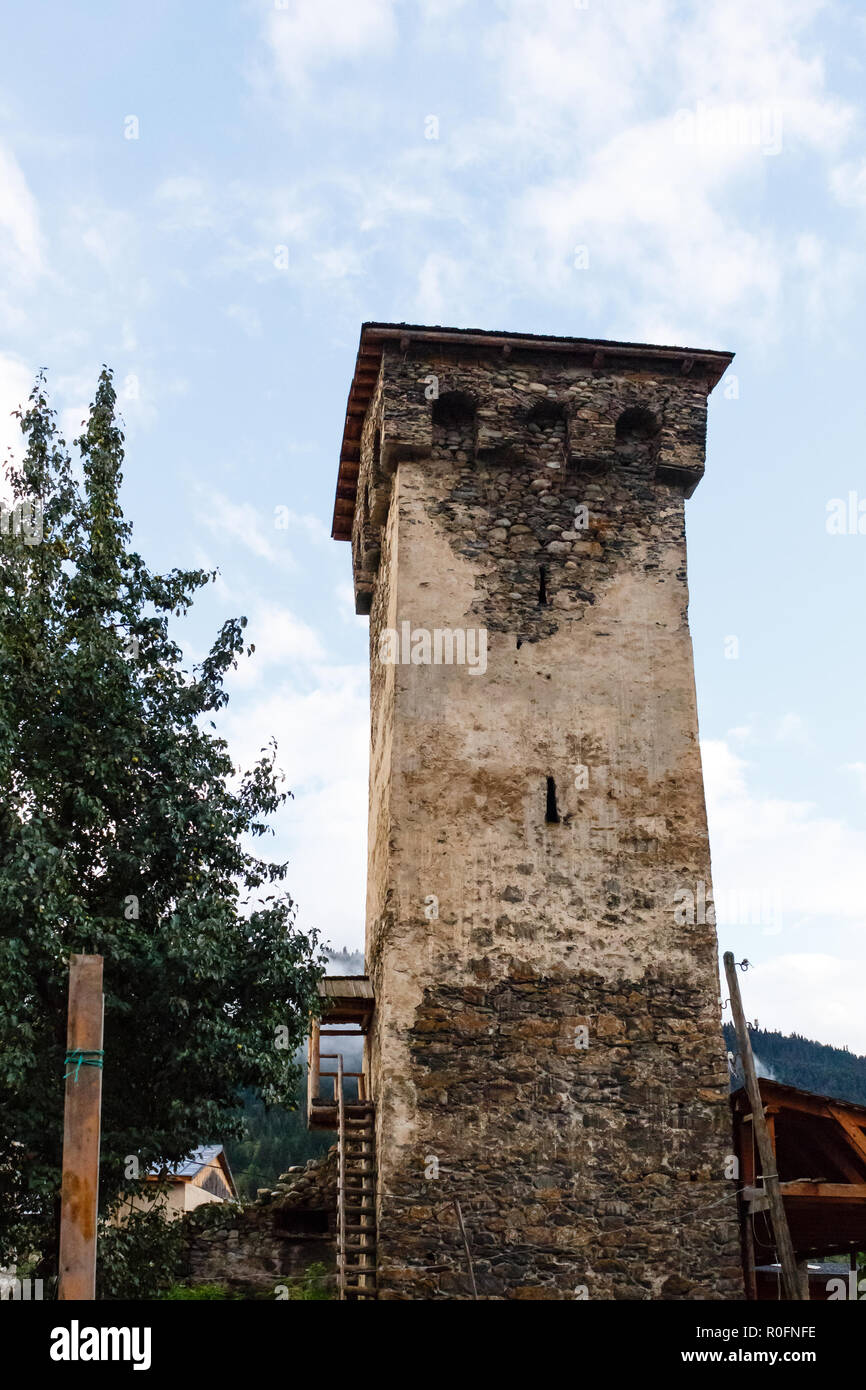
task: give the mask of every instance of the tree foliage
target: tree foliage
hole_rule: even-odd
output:
[[[125,1212],[122,1225],[103,1220],[99,1223],[96,1295],[98,1300],[137,1300],[158,1298],[163,1290],[183,1273],[184,1239],[184,1222],[170,1216],[162,1203],[157,1202],[150,1209]]]
[[[79,441],[84,478],[78,483],[40,376],[20,421],[26,449],[22,465],[9,473],[16,496],[42,504],[43,542],[12,534],[0,536],[0,1263],[50,1237],[59,1189],[69,954],[97,952],[106,960],[101,1207],[134,1188],[129,1172],[166,1169],[203,1142],[243,1134],[241,1092],[292,1105],[299,1072],[296,1058],[322,966],[315,935],[298,931],[282,865],[268,862],[251,849],[287,796],[269,745],[251,770],[239,776],[211,717],[227,703],[224,678],[244,654],[244,617],[225,621],[204,661],[187,671],[171,630],[213,575],[196,569],[153,574],[135,551],[119,502],[123,445],[110,370],[104,369]]]

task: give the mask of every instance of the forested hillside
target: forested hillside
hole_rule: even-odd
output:
[[[810,1040],[798,1034],[785,1035],[777,1032],[754,1029],[749,1034],[759,1073],[779,1082],[832,1097],[866,1105],[866,1057],[853,1054],[846,1048],[838,1048]],[[724,1030],[727,1049],[735,1054],[738,1050],[733,1025],[725,1023]]]
[[[301,1163],[324,1152],[333,1141],[333,1135],[310,1131],[306,1128],[305,1115],[306,1096],[305,1087],[297,1110],[289,1111],[279,1107],[266,1108],[260,1100],[248,1092],[244,1094],[244,1110],[249,1136],[246,1141],[232,1141],[226,1145],[227,1156],[241,1197],[247,1201],[254,1200],[258,1188],[273,1186],[278,1177],[288,1166]]]

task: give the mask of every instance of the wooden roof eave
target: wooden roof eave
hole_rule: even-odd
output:
[[[706,378],[708,390],[712,390],[733,360],[733,353],[723,351],[533,334],[511,334],[493,331],[368,322],[362,325],[354,373],[348,398],[332,527],[332,539],[351,540],[357,477],[350,478],[347,471],[346,445],[349,441],[359,437],[358,422],[363,422],[378,381],[385,343],[394,342],[405,350],[414,343],[444,347],[477,346],[509,353],[514,350],[560,352],[581,356],[596,370],[610,359],[626,364],[649,360],[677,367],[682,375],[692,375],[698,367]]]

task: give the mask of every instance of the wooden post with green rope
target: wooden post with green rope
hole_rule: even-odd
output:
[[[98,955],[71,955],[70,962],[65,1097],[58,1296],[59,1300],[91,1300],[95,1299],[96,1243],[101,1115],[103,1040],[103,957]]]

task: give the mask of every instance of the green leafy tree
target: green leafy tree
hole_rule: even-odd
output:
[[[315,933],[300,933],[285,885],[286,865],[270,863],[250,851],[287,795],[268,745],[251,771],[239,776],[210,716],[227,704],[224,677],[244,654],[244,617],[225,622],[204,661],[187,672],[170,628],[214,575],[197,569],[154,575],[131,547],[131,528],[119,508],[123,446],[110,370],[104,369],[80,440],[83,482],[77,483],[40,375],[20,422],[26,449],[22,465],[9,473],[16,496],[42,508],[42,543],[15,527],[0,536],[0,1264],[35,1248],[46,1252],[45,1273],[52,1272],[60,1174],[69,953],[96,952],[105,958],[105,1050],[100,1190],[102,1208],[135,1189],[134,1174],[167,1169],[202,1142],[244,1135],[241,1093],[292,1106],[298,1078],[297,1054],[323,965]]]
[[[158,1201],[146,1209],[127,1212],[121,1224],[104,1220],[99,1223],[96,1297],[100,1300],[130,1300],[155,1298],[183,1272],[184,1248],[184,1223],[168,1215],[163,1204]]]

